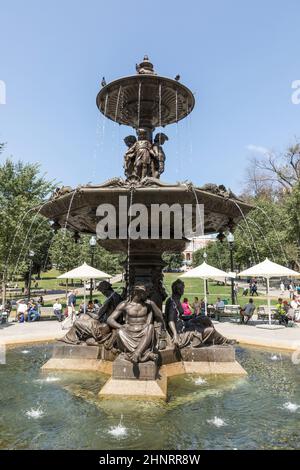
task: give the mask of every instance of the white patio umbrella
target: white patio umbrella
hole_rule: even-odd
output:
[[[81,279],[85,280],[98,279],[108,279],[112,277],[112,276],[91,266],[84,262],[81,266],[78,267],[59,276],[58,275],[58,279]],[[84,283],[84,311],[85,313],[86,305],[86,290],[85,281]]]
[[[271,301],[269,293],[269,282],[270,278],[275,277],[300,277],[300,273],[273,262],[266,258],[264,261],[243,271],[238,274],[238,276],[257,277],[262,277],[266,279],[267,285],[268,315],[269,313],[269,325],[271,325]]]
[[[203,279],[204,283],[205,310],[205,315],[207,315],[207,302],[206,281],[209,279],[217,279],[215,280],[222,279],[228,277],[228,273],[210,265],[204,262],[202,264],[186,272],[179,277],[184,278],[194,278]]]

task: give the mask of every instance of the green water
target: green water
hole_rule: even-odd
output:
[[[237,348],[237,358],[249,374],[247,378],[210,377],[204,382],[197,376],[182,376],[169,380],[169,401],[165,403],[145,400],[136,401],[125,399],[99,401],[97,397],[98,392],[108,377],[94,373],[57,372],[41,373],[40,367],[51,355],[51,345],[20,347],[7,352],[7,365],[0,365],[0,448],[9,449],[295,449],[300,448],[300,366],[293,364],[289,355],[265,350]],[[277,360],[270,359],[276,354]]]

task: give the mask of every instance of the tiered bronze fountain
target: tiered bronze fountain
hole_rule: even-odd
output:
[[[100,288],[108,300],[97,315],[79,318],[60,344],[55,344],[53,356],[43,368],[91,369],[113,374],[111,378],[100,392],[101,396],[122,395],[166,397],[166,376],[182,373],[220,373],[243,374],[244,370],[235,360],[234,350],[227,340],[217,333],[209,318],[199,318],[188,323],[183,321],[180,300],[184,290],[183,282],[177,281],[172,288],[172,294],[166,303],[165,313],[162,315],[162,305],[167,295],[163,286],[163,264],[162,256],[164,252],[182,252],[187,241],[186,234],[178,237],[171,219],[170,237],[164,237],[164,218],[160,217],[155,228],[150,209],[153,204],[170,207],[177,203],[182,208],[189,203],[194,227],[200,205],[204,206],[203,234],[219,233],[221,238],[225,231],[232,228],[251,207],[238,199],[222,185],[207,184],[199,188],[188,182],[172,184],[164,183],[159,179],[165,168],[165,154],[162,146],[169,139],[162,131],[153,136],[155,129],[177,122],[184,118],[193,110],[195,102],[192,92],[179,82],[179,75],[174,80],[156,75],[150,60],[145,56],[141,64],[136,66],[137,74],[116,80],[108,84],[103,80],[101,89],[97,96],[97,106],[104,116],[120,124],[131,126],[136,130],[137,137],[130,135],[124,139],[127,149],[124,158],[125,179],[113,178],[103,184],[82,186],[74,189],[67,187],[57,189],[47,204],[42,207],[41,213],[53,221],[55,227],[65,227],[76,234],[83,233],[97,234],[99,244],[111,252],[122,252],[127,254],[124,299],[117,298],[110,286],[103,284]],[[149,215],[147,237],[132,238],[127,224],[132,220],[131,204],[140,204],[146,207]],[[116,212],[115,237],[99,237],[97,225],[101,219],[98,208],[104,204],[110,204]],[[124,219],[124,206],[120,207],[120,196],[125,197],[128,210]]]

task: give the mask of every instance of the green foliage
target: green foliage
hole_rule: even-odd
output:
[[[24,275],[28,272],[29,263],[28,254],[30,249],[36,253],[33,259],[33,272],[39,272],[46,260],[47,250],[51,236],[50,225],[48,221],[39,215],[37,209],[43,202],[53,188],[52,183],[46,180],[39,172],[39,165],[35,164],[26,164],[19,161],[15,163],[10,159],[7,159],[0,167],[0,273],[5,276],[20,273]]]
[[[163,254],[162,258],[163,260],[166,264],[165,268],[166,270],[177,269],[181,267],[184,258],[182,254],[180,253],[169,253],[167,252]]]
[[[50,248],[50,257],[52,265],[61,272],[66,272],[84,263],[91,264],[92,253],[92,249],[94,250],[93,263],[94,267],[110,274],[115,274],[121,272],[123,268],[122,269],[123,256],[112,254],[97,244],[94,248],[91,248],[89,242],[91,237],[87,235],[82,235],[80,240],[75,244],[74,234],[67,230],[62,229],[54,235]]]
[[[197,266],[203,263],[204,259],[204,253],[206,253],[207,257],[206,259],[207,263],[216,267],[221,270],[228,271],[230,270],[230,255],[227,243],[226,241],[222,243],[218,241],[212,241],[204,248],[198,250],[194,253],[193,258],[193,266]]]
[[[295,186],[291,192],[287,192],[284,197],[279,198],[275,201],[269,198],[261,196],[250,201],[255,208],[239,223],[234,232],[235,239],[233,255],[234,259],[234,269],[239,270],[245,267],[255,264],[267,258],[277,263],[290,266],[299,269],[300,257],[300,218],[299,214],[300,208],[300,190],[299,184]],[[204,249],[198,250],[193,257],[193,265],[196,266],[202,263],[204,251],[207,253],[207,262],[212,265],[226,271],[230,270],[230,251],[226,239],[221,243],[217,241],[211,243]]]

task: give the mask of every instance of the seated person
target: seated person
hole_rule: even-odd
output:
[[[28,303],[27,321],[30,322],[36,321],[40,319],[40,314],[37,303],[35,303],[33,299]]]
[[[17,311],[16,320],[23,323],[25,320],[25,315],[27,312],[27,305],[24,299],[20,299],[22,300],[17,301]]]
[[[183,303],[182,301],[183,314],[183,318],[184,320],[186,316],[191,317],[192,315],[192,311],[188,301],[188,298],[184,298]]]
[[[219,319],[219,315],[224,312],[225,304],[223,300],[222,301],[220,297],[218,297],[215,306],[215,313],[216,319]]]
[[[95,299],[94,302],[95,313],[98,313],[101,306],[101,302],[100,304],[98,299]]]
[[[199,302],[199,298],[197,297],[195,297],[193,302],[192,307],[194,311],[194,315],[196,316],[200,315],[201,311],[201,303]]]
[[[53,305],[53,312],[54,314],[57,318],[60,323],[63,320],[62,305],[59,301],[59,299],[56,299],[55,303]]]
[[[283,324],[284,326],[288,326],[288,322],[289,320],[287,315],[287,311],[282,298],[278,298],[278,302],[276,306],[277,315],[279,322],[279,324]]]
[[[216,309],[224,309],[225,305],[224,301],[220,299],[222,298],[218,297],[215,306]]]
[[[252,316],[256,308],[255,304],[253,302],[253,298],[250,298],[248,303],[240,310],[240,315],[241,323],[243,323],[247,324],[249,320]]]

